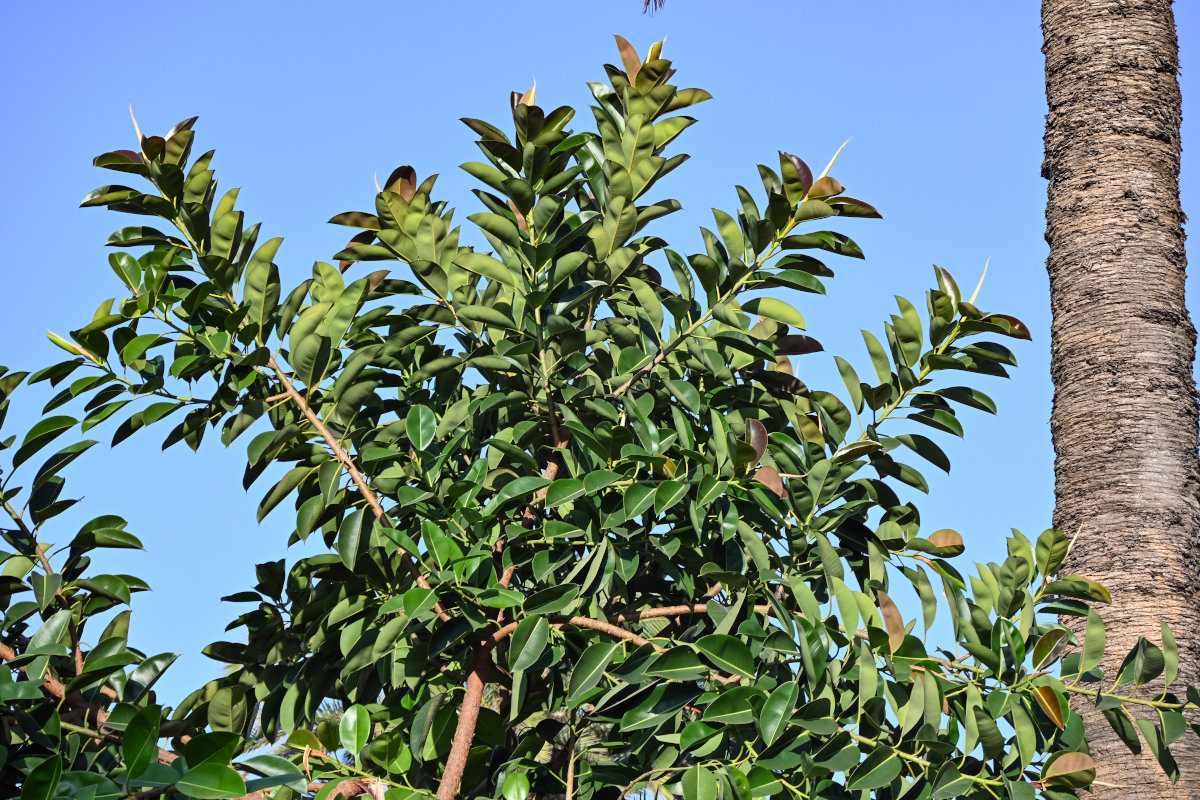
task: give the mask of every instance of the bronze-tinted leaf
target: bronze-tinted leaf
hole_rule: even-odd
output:
[[[1007,324],[1011,331],[1011,336],[1022,339],[1031,340],[1032,338],[1031,333],[1025,323],[1012,316],[1003,314],[989,314],[981,318],[985,321],[995,321],[1000,320]]]
[[[417,176],[415,170],[410,165],[403,165],[392,172],[384,186],[385,190],[397,193],[407,202],[411,202],[416,192],[417,182]]]
[[[526,217],[522,214],[513,201],[509,199],[508,206],[515,216],[518,228],[524,233],[529,234],[530,231]]]
[[[1052,756],[1045,762],[1041,778],[1045,784],[1065,786],[1071,788],[1081,788],[1089,785],[1094,781],[1096,774],[1096,765],[1091,756],[1085,753],[1077,752],[1061,752]]]
[[[761,459],[766,452],[768,440],[768,435],[765,426],[759,421],[755,419],[748,419],[746,422],[746,441],[755,449],[756,456],[753,462],[746,467],[751,470]]]
[[[510,103],[514,112],[518,105],[534,105],[536,98],[536,79],[533,86],[528,90],[524,92],[514,91],[510,94]]]
[[[860,200],[842,195],[829,201],[829,205],[835,209],[840,216],[850,217],[882,219],[880,212],[870,204]]]
[[[807,386],[800,380],[793,375],[778,369],[771,369],[767,370],[746,370],[746,376],[760,383],[771,394],[776,397],[790,399],[796,396],[806,396],[809,392]]]
[[[812,185],[807,194],[809,199],[817,199],[836,196],[844,191],[844,187],[835,179],[829,176],[825,176],[816,180]]]
[[[633,84],[641,67],[642,61],[631,44],[625,39],[619,35],[614,35],[619,50],[622,62],[630,84]]]
[[[799,355],[823,351],[823,347],[819,341],[812,337],[803,335],[787,335],[779,338],[775,344],[775,352],[780,355]]]
[[[769,466],[763,466],[756,471],[753,477],[754,481],[760,483],[781,498],[786,497],[786,494],[781,477],[777,470]]]
[[[380,222],[377,216],[365,212],[351,211],[336,215],[329,220],[329,224],[343,225],[348,227],[359,228],[375,231],[380,230]]]
[[[902,615],[894,602],[884,591],[876,591],[877,599],[888,636],[890,650],[894,652],[900,647],[905,637],[905,625]]]
[[[943,552],[938,554],[943,555],[952,556],[961,554],[965,549],[963,538],[958,532],[950,529],[943,529],[935,532],[928,537],[929,542]]]
[[[345,249],[349,249],[359,245],[368,245],[373,243],[375,239],[375,233],[372,231],[363,231],[350,239]],[[343,274],[349,267],[354,262],[346,260],[339,260],[339,269]]]
[[[375,292],[378,288],[390,273],[390,270],[378,270],[366,275],[369,288],[369,292]]]
[[[1051,686],[1038,686],[1033,689],[1034,698],[1050,720],[1061,730],[1065,730],[1065,722],[1058,696]]]
[[[783,154],[792,164],[795,167],[805,194],[809,193],[814,185],[813,174],[811,170],[805,162],[797,156],[784,152]]]

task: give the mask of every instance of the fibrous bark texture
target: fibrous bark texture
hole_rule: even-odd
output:
[[[1196,333],[1185,306],[1184,218],[1179,199],[1181,97],[1178,82],[1178,44],[1170,0],[1043,0],[1042,17],[1048,106],[1043,174],[1049,181],[1046,233],[1053,319],[1051,367],[1056,395],[1050,424],[1056,453],[1056,527],[1077,538],[1063,572],[1096,578],[1113,592],[1113,605],[1097,608],[1108,629],[1108,648],[1103,666],[1109,686],[1123,657],[1141,636],[1161,644],[1160,621],[1169,623],[1182,651],[1179,683],[1200,684],[1200,520],[1196,390],[1192,375]],[[1190,730],[1173,748],[1184,778],[1172,786],[1146,747],[1134,756],[1089,702],[1081,702],[1100,779],[1121,788],[1096,787],[1100,798],[1200,798],[1200,741]],[[1141,693],[1151,697],[1161,684]]]

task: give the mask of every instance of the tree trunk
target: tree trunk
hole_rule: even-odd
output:
[[[1179,198],[1181,98],[1177,79],[1178,47],[1171,0],[1043,0],[1042,13],[1048,106],[1043,174],[1049,181],[1046,231],[1052,310],[1051,370],[1056,392],[1050,427],[1056,454],[1056,527],[1077,538],[1062,571],[1094,578],[1111,590],[1114,604],[1097,608],[1108,629],[1108,649],[1102,666],[1109,686],[1121,661],[1140,636],[1161,645],[1160,620],[1170,624],[1181,651],[1178,685],[1200,683],[1200,474],[1196,392],[1192,374],[1196,335],[1185,305],[1184,217]],[[1096,787],[1099,798],[1200,798],[1200,740],[1190,731],[1172,747],[1184,777],[1173,786],[1146,747],[1134,756],[1090,703],[1081,702],[1100,779],[1121,788]]]

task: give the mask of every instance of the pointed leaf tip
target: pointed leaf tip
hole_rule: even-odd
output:
[[[633,47],[626,39],[619,35],[614,35],[628,79],[631,84],[636,80],[637,75],[640,70],[642,62],[636,51]]]

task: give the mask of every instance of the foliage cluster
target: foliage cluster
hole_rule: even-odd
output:
[[[844,388],[809,389],[792,360],[822,350],[785,294],[822,294],[833,270],[817,256],[863,257],[851,238],[813,225],[827,218],[880,216],[828,175],[783,152],[777,169],[760,166],[761,194],[737,186],[738,206],[701,231],[703,250],[683,256],[651,231],[681,204],[649,195],[688,156],[670,151],[707,92],[677,88],[658,42],[643,60],[619,37],[622,67],[606,66],[607,83],[592,83],[594,130],[571,132],[572,108],[540,109],[532,92],[513,94],[511,132],[468,118],[485,161],[465,164],[484,210],[468,217],[491,251],[461,245],[452,210],[407,166],[393,172],[368,212],[341,213],[331,221],[360,231],[334,259],[285,292],[274,260],[282,239],[260,240],[236,206],[238,189],[219,194],[209,152],[192,159],[194,118],[95,163],[146,181],[148,189],[104,185],[83,203],[158,219],[114,232],[109,262],[125,290],[59,344],[71,358],[32,373],[3,374],[0,411],[22,381],[62,387],[20,443],[6,439],[14,471],[66,434],[112,424],[114,444],[152,425],[169,426],[164,446],[249,437],[243,486],[271,476],[258,516],[291,506],[294,542],[321,536],[328,554],[258,565],[258,585],[225,599],[247,607],[229,626],[237,635],[204,651],[230,670],[168,709],[152,689],[173,655],[147,655],[129,645],[130,594],[148,588],[140,578],[93,571],[89,553],[142,546],[120,517],[101,515],[72,533],[58,529],[66,467],[97,441],[71,442],[35,470],[5,476],[0,645],[0,785],[27,800],[180,796],[197,798],[420,795],[611,800],[641,790],[700,800],[761,798],[1067,798],[1095,778],[1081,722],[1066,703],[1070,694],[1088,693],[1134,749],[1144,740],[1171,773],[1169,745],[1188,730],[1181,710],[1200,699],[1171,693],[1179,657],[1166,629],[1163,648],[1141,641],[1117,676],[1096,675],[1105,633],[1089,604],[1111,600],[1093,580],[1056,574],[1070,543],[1060,531],[1009,538],[1006,559],[965,577],[955,561],[965,544],[954,530],[925,531],[905,488],[928,489],[912,458],[950,469],[935,436],[964,434],[959,409],[996,410],[984,392],[946,377],[1004,376],[1016,358],[997,338],[1029,338],[1019,320],[980,311],[941,267],[922,313],[903,297],[879,337],[867,332],[868,381],[838,357]],[[928,643],[941,590],[954,641]],[[920,598],[921,617],[907,621],[889,595],[899,586]],[[379,270],[347,282],[369,260],[407,264],[407,278]],[[1089,618],[1083,643],[1056,621],[1059,614]],[[254,736],[287,744],[275,753],[246,749]],[[1150,700],[1135,690],[1160,677],[1167,685]],[[346,707],[339,723],[322,715],[329,700]]]

